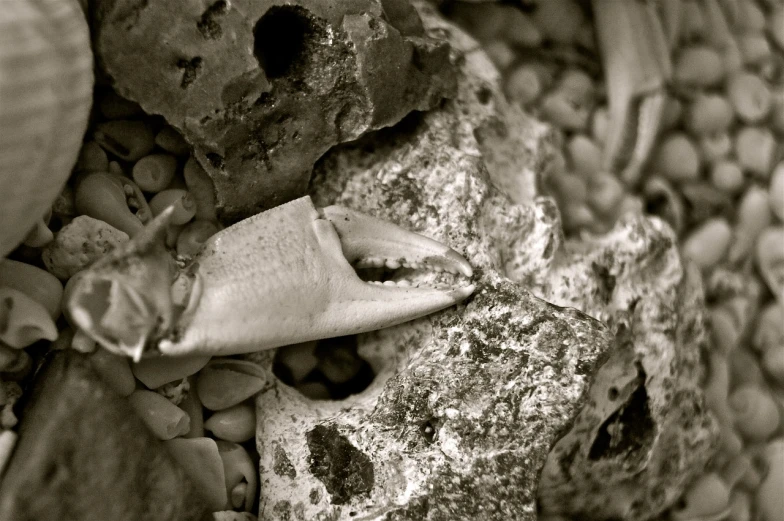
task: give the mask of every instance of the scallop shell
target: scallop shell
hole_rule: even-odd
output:
[[[22,241],[33,226],[50,207],[67,180],[76,161],[88,120],[92,100],[93,64],[88,25],[82,8],[76,0],[21,0],[2,3],[2,15],[0,19],[0,224],[0,257],[5,256]]]

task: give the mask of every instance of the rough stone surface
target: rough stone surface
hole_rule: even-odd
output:
[[[42,258],[47,270],[61,280],[67,280],[97,259],[101,257],[118,246],[127,242],[129,238],[126,233],[117,229],[105,222],[88,216],[83,215],[75,218],[55,234],[55,239],[42,250]]]
[[[282,0],[190,0],[179,2],[150,2],[146,0],[99,0],[93,12],[96,52],[101,66],[121,95],[138,102],[149,114],[161,114],[195,146],[195,154],[214,182],[220,219],[231,222],[305,195],[313,163],[333,145],[352,140],[369,131],[394,124],[413,110],[427,110],[454,92],[454,76],[447,60],[448,48],[444,43],[424,36],[422,22],[407,0],[302,0],[295,3]]]
[[[143,425],[127,402],[106,386],[92,370],[86,356],[69,350],[55,353],[38,375],[20,425],[18,444],[0,483],[0,519],[19,521],[75,520],[84,521],[176,521],[212,519],[181,469],[173,462],[164,448]]]
[[[673,233],[658,221],[632,215],[601,240],[564,242],[555,203],[536,194],[541,181],[533,172],[545,172],[552,157],[547,130],[503,102],[492,65],[472,40],[440,20],[429,5],[416,3],[429,33],[450,40],[458,73],[458,94],[435,111],[408,116],[401,124],[334,149],[317,164],[310,194],[317,205],[340,204],[383,218],[441,241],[464,254],[475,268],[476,293],[461,306],[410,323],[357,337],[358,350],[378,375],[366,391],[339,402],[312,402],[280,382],[257,397],[257,446],[260,452],[261,518],[267,520],[535,520],[538,512],[597,519],[624,510],[630,519],[643,519],[661,512],[710,457],[714,430],[699,388],[704,329],[700,288],[684,272]],[[432,281],[437,275],[397,274],[414,282]],[[273,352],[254,356],[263,367],[271,368]],[[549,450],[565,435],[556,451],[547,464]],[[579,475],[578,483],[569,484],[570,472]],[[618,486],[630,499],[616,498]],[[528,153],[510,154],[516,146]],[[546,467],[548,481],[539,479]]]

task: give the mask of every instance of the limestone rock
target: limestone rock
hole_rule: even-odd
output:
[[[38,375],[20,426],[18,444],[0,483],[0,519],[19,521],[75,520],[84,521],[135,521],[143,519],[148,521],[203,520],[212,519],[183,472],[136,416],[129,404],[106,386],[92,370],[86,356],[69,350],[56,353]]]
[[[334,149],[317,164],[310,194],[317,205],[340,204],[383,218],[442,241],[465,255],[476,269],[477,292],[462,305],[411,323],[357,337],[358,350],[378,375],[364,392],[339,402],[313,402],[280,382],[257,398],[257,446],[261,455],[261,518],[276,521],[287,519],[347,520],[534,520],[540,511],[591,519],[622,510],[633,520],[658,514],[674,499],[674,491],[700,471],[711,454],[714,429],[700,390],[704,325],[701,291],[683,267],[673,233],[658,220],[631,215],[605,237],[581,242],[564,241],[554,201],[535,195],[553,154],[547,129],[504,103],[491,63],[471,39],[442,21],[428,4],[417,4],[428,32],[449,39],[458,71],[458,95],[432,112],[408,116],[402,123]],[[262,367],[271,368],[272,352],[254,355]],[[414,283],[433,280],[431,275],[398,274]],[[505,154],[522,143],[527,154]],[[617,498],[618,486],[636,503]],[[569,484],[571,470],[581,478]]]
[[[352,140],[366,132],[394,124],[413,110],[427,110],[454,92],[454,75],[447,60],[448,48],[443,42],[426,37],[419,17],[406,0],[305,0],[294,3],[282,0],[192,0],[177,2],[149,2],[145,0],[98,0],[93,11],[96,54],[119,94],[137,102],[150,114],[160,114],[195,147],[196,156],[214,182],[220,219],[232,222],[304,195],[314,162],[333,145]]]

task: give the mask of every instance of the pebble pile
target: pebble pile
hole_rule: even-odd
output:
[[[575,235],[607,232],[624,211],[644,211],[666,220],[680,235],[682,252],[702,270],[714,338],[705,385],[708,404],[722,425],[720,454],[668,515],[671,520],[784,521],[784,4],[775,0],[683,0],[680,4],[678,37],[673,52],[673,75],[659,137],[640,179],[631,182],[601,168],[601,156],[608,125],[608,110],[590,10],[575,0],[522,1],[522,7],[493,3],[459,3],[448,5],[448,14],[472,32],[504,75],[507,98],[557,128],[562,152],[560,166],[550,173],[547,187],[559,205],[566,232]],[[120,395],[125,396],[157,437],[165,443],[209,499],[218,519],[256,519],[258,482],[253,396],[267,384],[255,365],[235,358],[150,359],[131,366],[127,359],[109,353],[70,326],[59,305],[71,279],[94,260],[131,237],[168,205],[176,204],[175,224],[166,240],[179,256],[187,259],[219,228],[210,179],[190,154],[190,148],[175,130],[104,87],[99,90],[92,123],[73,176],[48,215],[33,229],[22,247],[0,263],[0,303],[9,319],[0,336],[0,472],[16,440],[14,407],[33,368],[33,358],[49,345],[89,352],[95,368]],[[372,369],[358,355],[351,337],[280,348],[276,357],[275,374],[312,399],[340,399],[365,388],[373,379]],[[716,9],[719,5],[729,33],[717,32]]]
[[[666,220],[680,234],[682,254],[702,270],[713,338],[705,385],[708,404],[721,424],[721,444],[718,456],[667,515],[672,520],[784,521],[784,236],[784,3],[773,0],[683,0],[675,17],[679,29],[672,53],[673,72],[661,129],[650,158],[638,182],[628,182],[601,168],[601,157],[608,126],[608,109],[591,12],[575,0],[523,1],[523,8],[495,3],[456,3],[450,14],[478,39],[504,76],[507,96],[556,128],[561,139],[562,163],[549,178],[549,189],[558,202],[567,234],[601,233],[611,228],[622,212],[642,210]]]
[[[80,271],[104,254],[137,234],[151,219],[171,204],[175,205],[174,223],[166,240],[181,258],[193,256],[203,242],[221,228],[216,218],[210,179],[190,154],[190,149],[178,132],[107,88],[98,89],[93,119],[71,179],[54,204],[51,212],[33,229],[21,247],[0,262],[0,301],[7,309],[8,323],[0,336],[0,472],[16,440],[15,405],[33,369],[33,360],[50,346],[55,349],[73,348],[88,354],[93,367],[118,394],[126,398],[153,434],[162,441],[204,494],[217,520],[252,520],[258,508],[258,457],[255,446],[256,411],[252,397],[268,383],[255,364],[231,358],[146,359],[137,364],[99,347],[89,338],[72,327],[60,304]]]

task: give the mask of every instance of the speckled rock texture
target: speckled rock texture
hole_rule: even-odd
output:
[[[202,500],[180,468],[176,465],[160,442],[153,437],[128,403],[105,384],[92,369],[86,356],[71,350],[55,353],[37,375],[32,394],[28,398],[19,432],[19,440],[0,484],[0,519],[18,521],[138,521],[205,521],[213,519]]]
[[[150,2],[146,0],[97,0],[93,11],[95,48],[102,70],[110,76],[118,93],[141,104],[147,113],[163,115],[195,148],[195,154],[214,182],[219,218],[228,223],[305,195],[314,162],[333,145],[353,140],[366,132],[394,124],[413,110],[427,110],[454,93],[455,79],[448,61],[448,48],[443,42],[427,38],[417,13],[406,0],[302,0],[295,3],[281,0],[192,0],[173,2]]]
[[[416,4],[429,34],[449,40],[458,74],[458,95],[435,111],[408,116],[402,123],[332,150],[316,166],[310,194],[317,206],[340,204],[383,218],[448,244],[466,256],[475,268],[476,293],[462,305],[414,322],[357,337],[359,351],[378,375],[364,392],[340,402],[313,402],[281,383],[258,396],[257,446],[260,452],[261,520],[431,520],[534,521],[538,511],[582,519],[625,510],[633,520],[660,513],[710,457],[714,431],[699,389],[704,329],[700,288],[684,273],[673,234],[658,221],[632,215],[602,239],[572,243],[563,239],[558,211],[551,199],[535,195],[553,157],[548,129],[506,104],[499,92],[497,73],[476,43],[440,19],[429,4]],[[432,281],[441,275],[399,273],[412,282]],[[271,367],[273,352],[254,356],[263,367]],[[624,486],[628,500],[616,498],[616,486]]]

